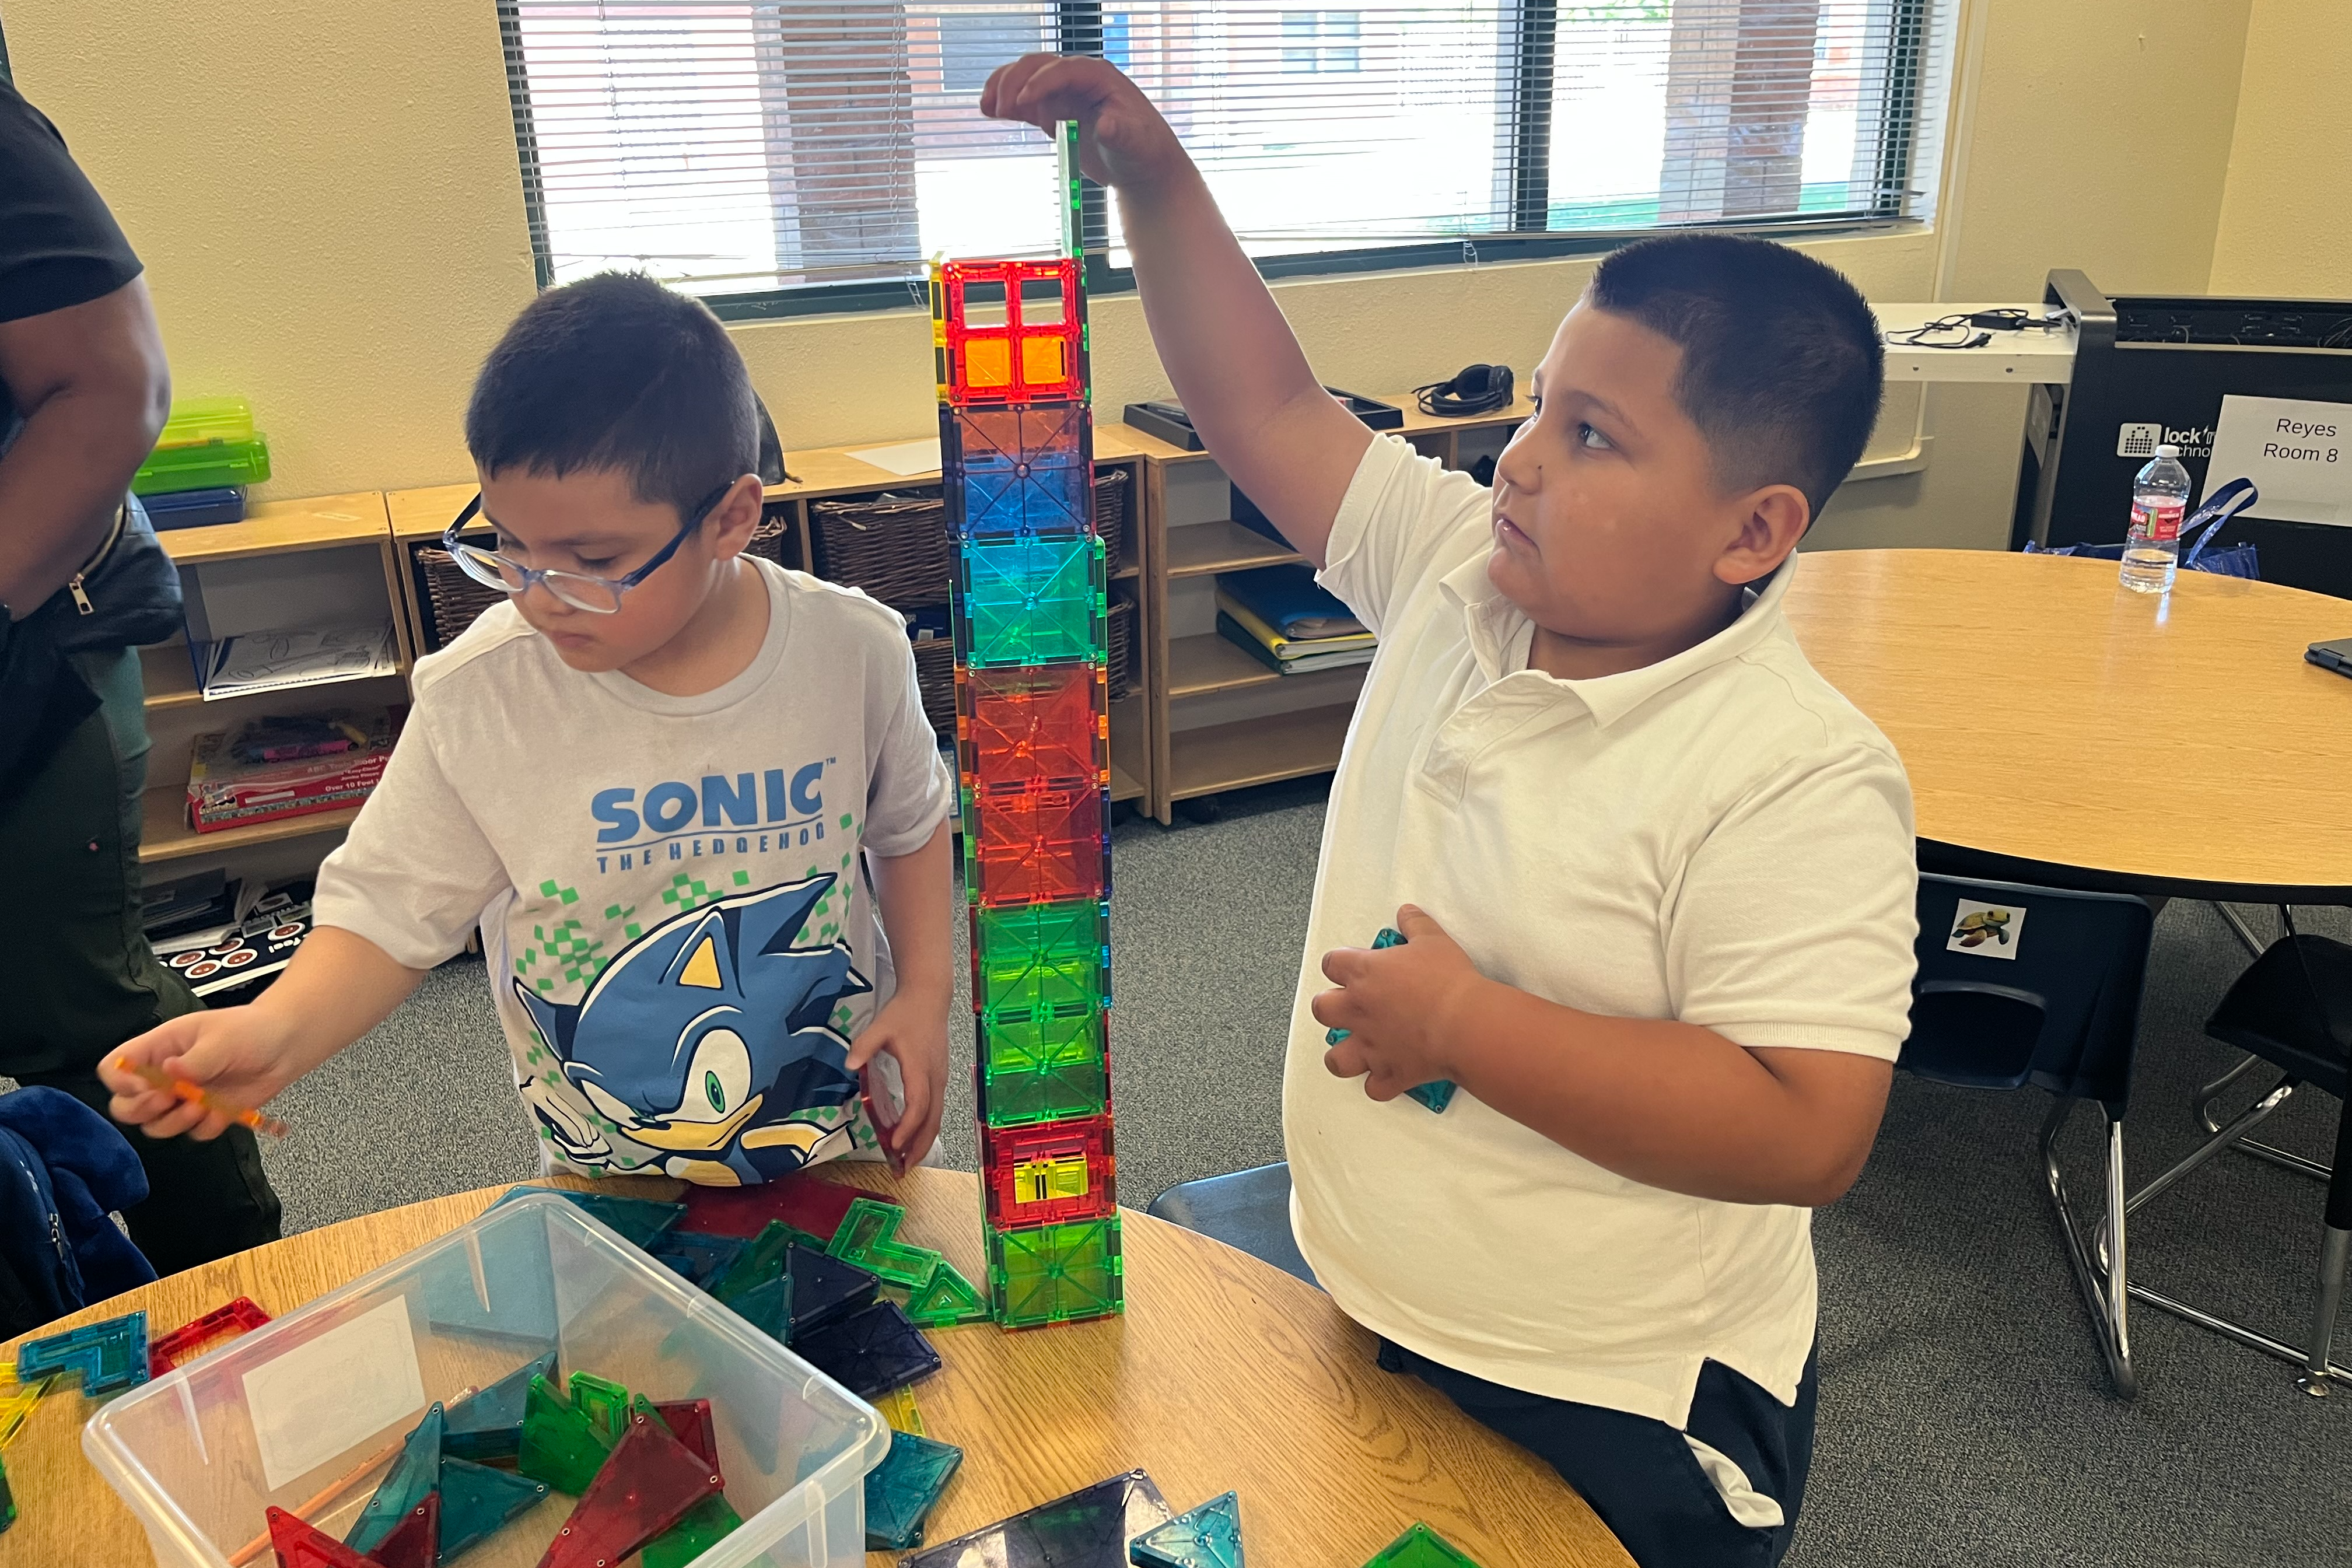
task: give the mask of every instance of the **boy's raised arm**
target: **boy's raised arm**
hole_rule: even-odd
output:
[[[1080,122],[1085,174],[1116,191],[1150,330],[1179,398],[1214,458],[1299,552],[1321,568],[1337,512],[1372,435],[1321,388],[1286,321],[1223,219],[1202,176],[1163,118],[1134,83],[1098,58],[1032,55],[995,71],[981,97],[983,114],[1051,128],[1064,119]]]

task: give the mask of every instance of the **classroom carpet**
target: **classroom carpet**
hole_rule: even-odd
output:
[[[2129,1405],[2112,1400],[2040,1185],[2034,1142],[2046,1097],[1952,1089],[1899,1076],[1872,1162],[1853,1193],[1815,1218],[1822,1287],[1822,1390],[1817,1454],[1790,1568],[1940,1568],[1961,1565],[2352,1563],[2352,1515],[2342,1507],[2352,1441],[2352,1394],[2318,1401],[2297,1392],[2287,1366],[2136,1303],[2130,1325],[2144,1392]],[[1122,1198],[1139,1208],[1170,1184],[1280,1159],[1279,1062],[1323,819],[1321,787],[1310,782],[1227,797],[1219,820],[1169,828],[1132,820],[1115,831],[1113,1039]],[[394,1018],[279,1099],[296,1134],[266,1152],[293,1230],[533,1173],[533,1142],[515,1098],[478,960],[436,969]],[[2212,1163],[2133,1216],[2129,1259],[2135,1278],[2299,1342],[2306,1329],[2324,1190],[2307,1178],[2234,1154]],[[2209,906],[2174,902],[2158,921],[2127,1141],[2136,1182],[2193,1145],[2189,1092],[2236,1058],[2202,1035],[2202,1019],[2248,958]],[[2332,1141],[2336,1102],[2308,1090],[2273,1120],[2276,1141],[2323,1160]],[[972,1169],[968,1029],[959,1025],[940,1163]],[[2070,1175],[2096,1211],[2099,1145],[2093,1112],[2082,1112],[2066,1144]],[[2305,926],[2352,938],[2342,911],[2310,910]],[[2273,912],[2251,910],[2259,931],[2277,930]],[[2352,1320],[2336,1358],[2352,1364]]]

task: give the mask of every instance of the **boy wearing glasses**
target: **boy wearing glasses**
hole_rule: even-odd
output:
[[[318,878],[315,931],[278,981],[249,1006],[186,1016],[129,1042],[120,1054],[256,1107],[375,1026],[478,925],[518,1087],[552,1169],[665,1174],[714,1185],[757,1183],[879,1141],[895,1163],[920,1161],[938,1129],[948,1056],[952,781],[920,706],[908,640],[898,616],[866,597],[741,553],[762,515],[755,400],[740,354],[706,308],[639,275],[606,274],[541,294],[488,356],[465,420],[482,489],[446,541],[466,572],[511,595],[415,671],[415,706],[378,788]],[[219,1135],[223,1118],[152,1089],[110,1061],[113,1115],[155,1137]],[[488,545],[456,539],[478,513],[496,532]]]

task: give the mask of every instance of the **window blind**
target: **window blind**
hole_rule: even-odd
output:
[[[1450,5],[1366,0],[1340,9],[1262,0],[499,0],[535,253],[546,282],[634,265],[707,296],[759,296],[915,279],[930,254],[1044,254],[1056,240],[1051,148],[1034,130],[981,120],[977,95],[993,68],[1033,49],[1102,54],[1136,79],[1172,121],[1248,249],[1265,257],[1631,233],[1672,225],[1820,226],[1923,216],[1938,161],[1949,0],[1461,0]],[[1124,264],[1114,203],[1097,226],[1111,263]]]

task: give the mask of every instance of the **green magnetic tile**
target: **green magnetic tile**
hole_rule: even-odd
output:
[[[576,1370],[569,1380],[568,1390],[572,1407],[595,1426],[609,1441],[616,1442],[626,1431],[631,1392],[621,1384]]]
[[[781,1221],[771,1220],[758,1232],[710,1289],[710,1294],[722,1302],[734,1304],[738,1299],[755,1288],[782,1276],[789,1249],[797,1240],[803,1245],[821,1245]]]
[[[889,1448],[882,1463],[866,1476],[864,1483],[866,1543],[868,1551],[903,1551],[921,1543],[923,1522],[941,1496],[964,1457],[961,1448],[908,1432],[893,1431]]]
[[[742,1524],[740,1517],[723,1496],[712,1496],[702,1500],[676,1524],[644,1548],[640,1561],[643,1568],[683,1568]]]
[[[544,1377],[533,1376],[529,1387],[518,1468],[522,1476],[577,1497],[583,1492],[604,1463],[613,1444],[600,1426],[566,1401]],[[451,1500],[445,1493],[445,1527],[448,1521]]]
[[[1364,1568],[1479,1568],[1475,1562],[1425,1524],[1417,1521],[1367,1563]]]
[[[1091,900],[1011,908],[982,908],[976,911],[974,929],[982,1016],[992,1023],[1013,1012],[1033,1017],[1076,1012],[1084,1005],[1101,1005],[1107,999],[1108,918],[1099,903]]]
[[[781,1275],[743,1293],[729,1304],[749,1323],[779,1343],[787,1343],[790,1333],[793,1282],[789,1275]]]
[[[1005,1013],[981,1024],[980,1120],[988,1126],[1003,1127],[1098,1113],[1108,1107],[1109,1085],[1103,1039],[1103,1012],[1097,1005],[1079,1005],[1064,1014],[1035,1016]]]
[[[859,1198],[851,1205],[827,1249],[830,1256],[872,1272],[886,1282],[909,1288],[926,1283],[940,1258],[937,1252],[895,1241],[895,1233],[905,1214],[904,1208],[874,1199]]]
[[[1093,538],[1057,540],[1018,538],[966,541],[961,558],[962,591],[959,600],[965,623],[966,661],[971,667],[1047,664],[1101,658],[1105,640],[1106,599],[1100,541]]]
[[[344,1539],[344,1544],[363,1554],[371,1552],[422,1503],[425,1496],[438,1489],[445,1421],[445,1407],[436,1401],[404,1440],[403,1448]]]
[[[941,1327],[990,1320],[992,1310],[972,1284],[943,1258],[937,1265],[928,1281],[915,1292],[907,1309],[910,1320],[922,1328]]]
[[[1107,1217],[990,1234],[991,1300],[998,1321],[1011,1327],[1035,1325],[1104,1315],[1120,1310],[1123,1304],[1122,1270],[1118,1220]]]

